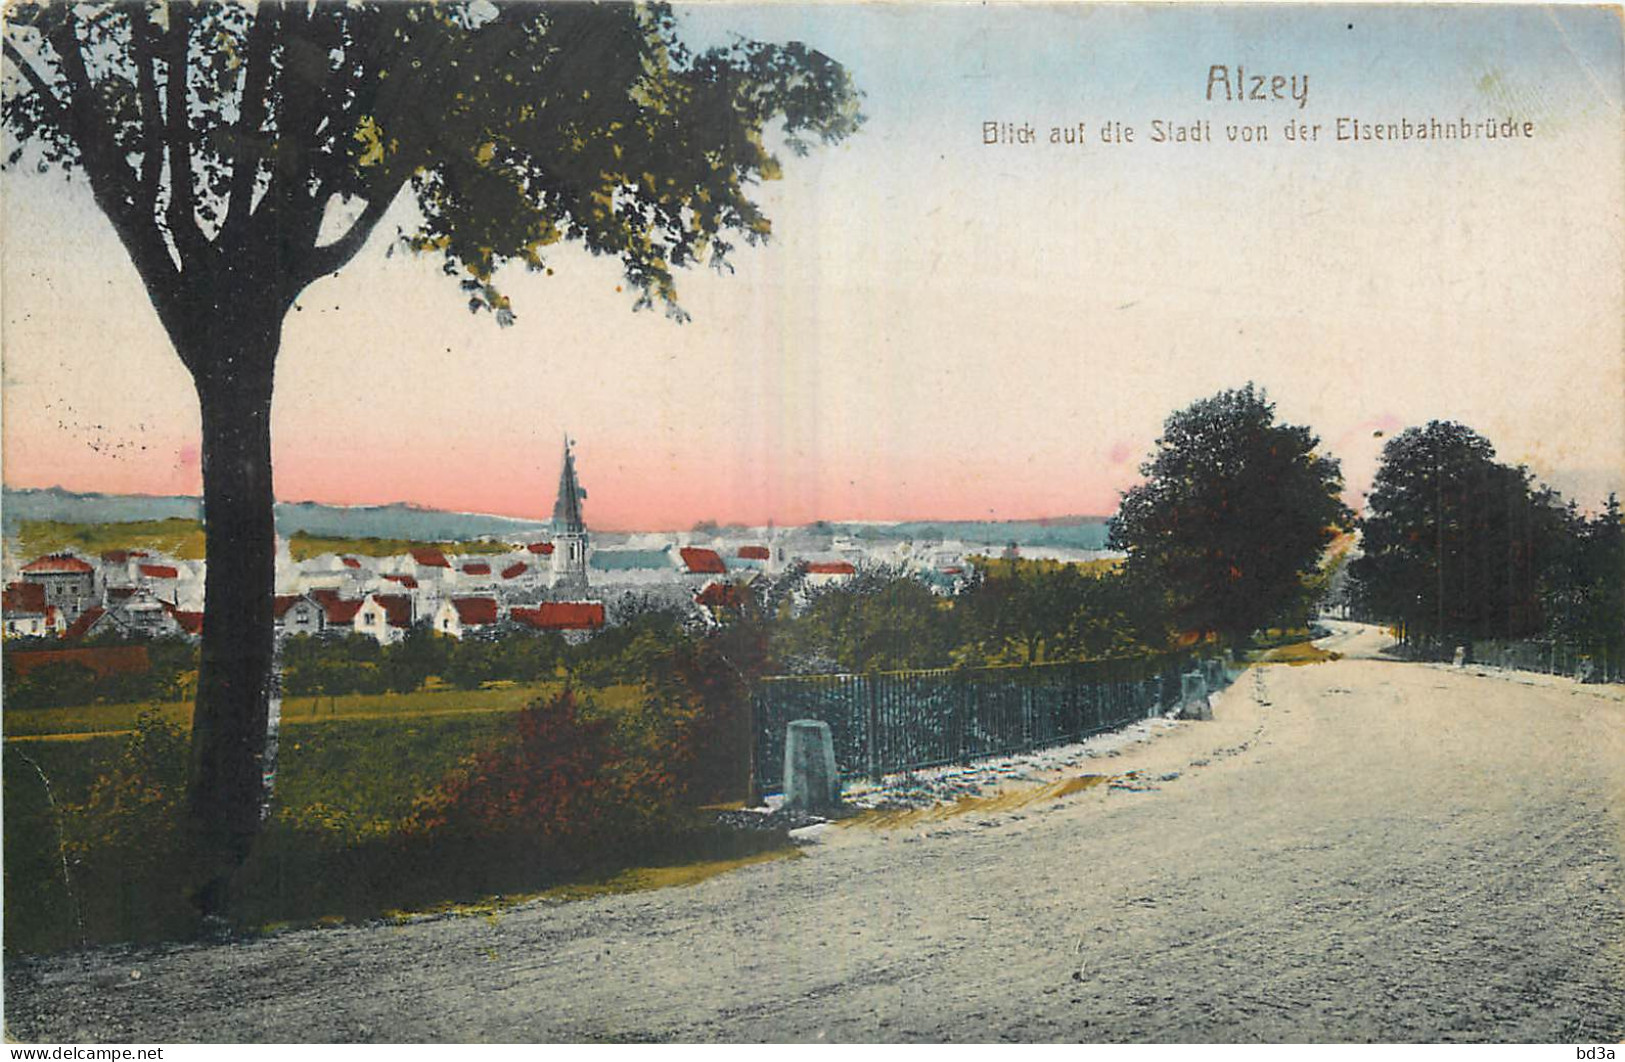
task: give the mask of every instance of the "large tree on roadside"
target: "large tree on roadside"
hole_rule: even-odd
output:
[[[859,124],[855,92],[842,66],[807,48],[741,41],[696,55],[680,43],[675,18],[665,6],[509,3],[172,3],[12,4],[5,13],[6,125],[18,146],[7,162],[81,173],[140,275],[173,346],[194,381],[201,412],[203,488],[208,563],[201,671],[193,725],[189,805],[212,880],[242,857],[257,830],[272,654],[274,536],[269,413],[283,318],[305,287],[347,265],[403,192],[415,198],[421,223],[403,241],[419,252],[439,255],[470,307],[511,322],[513,309],[496,285],[498,267],[513,261],[541,270],[548,245],[568,240],[621,259],[640,304],[676,308],[673,271],[701,260],[724,267],[732,240],[759,241],[770,228],[748,194],[753,181],[776,176],[780,164],[765,140],[776,128],[794,153],[848,135]]]
[[[1320,440],[1306,427],[1277,423],[1267,395],[1250,384],[1197,402],[1169,417],[1150,459],[1140,469],[1146,481],[1126,492],[1109,530],[1109,546],[1127,551],[1126,572],[1166,589],[1173,603],[1175,620],[1184,629],[1240,645],[1256,630],[1282,617],[1301,601],[1305,578],[1315,571],[1326,547],[1353,519],[1340,497],[1343,483],[1339,462],[1316,451]]]
[[[1521,637],[1533,633],[1540,625],[1539,578],[1549,552],[1567,538],[1563,510],[1554,492],[1533,489],[1528,470],[1499,463],[1489,440],[1459,423],[1434,421],[1424,427],[1407,429],[1386,443],[1361,525],[1361,556],[1351,566],[1366,611],[1402,623],[1408,640],[1444,643],[1460,638]]]

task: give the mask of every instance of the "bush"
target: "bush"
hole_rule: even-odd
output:
[[[195,912],[187,897],[189,878],[184,814],[189,741],[185,731],[150,711],[142,713],[113,766],[96,778],[84,803],[65,807],[64,844],[87,930],[93,939],[126,939],[185,932],[195,921]]]
[[[627,752],[616,740],[612,721],[587,717],[573,690],[567,689],[547,701],[534,703],[517,713],[514,738],[474,756],[450,774],[436,790],[415,803],[410,829],[458,839],[513,838],[547,853],[574,858],[584,855],[592,845],[624,845],[675,821],[679,793],[672,772],[648,758]]]

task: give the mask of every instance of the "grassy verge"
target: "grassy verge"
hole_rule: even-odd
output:
[[[519,839],[421,835],[406,829],[416,803],[469,756],[512,735],[515,710],[557,689],[554,683],[491,690],[343,697],[307,712],[294,703],[282,728],[272,817],[235,890],[238,929],[362,920],[481,902],[494,895],[567,898],[693,882],[783,849],[788,841],[781,833],[719,830],[711,813],[695,811],[651,834],[605,838],[587,851],[544,853]],[[120,705],[7,714],[8,728],[15,715],[60,716],[59,727],[102,727],[70,740],[38,736],[4,742],[4,934],[7,953],[39,953],[94,943],[182,938],[195,929],[195,916],[162,854],[143,853],[143,838],[126,839],[113,857],[82,859],[60,843],[80,822],[69,809],[88,800],[98,780],[113,770],[131,739],[117,729],[135,725],[140,706]],[[595,713],[631,713],[643,703],[638,687],[621,686],[592,691]],[[166,719],[186,707],[163,706]]]

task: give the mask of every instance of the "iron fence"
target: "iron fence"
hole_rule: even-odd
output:
[[[1475,639],[1467,644],[1466,662],[1495,667],[1568,676],[1584,681],[1617,683],[1625,680],[1625,655],[1616,650],[1610,654],[1608,646],[1579,646],[1559,640],[1507,640]]]
[[[763,679],[753,691],[754,771],[758,790],[770,793],[781,788],[785,736],[791,720],[822,720],[831,728],[837,765],[843,778],[871,777],[1068,743],[1142,719],[1179,702],[1181,671],[1189,664],[1188,654],[1170,653],[1122,659],[1013,667],[919,670],[856,675],[780,676]]]

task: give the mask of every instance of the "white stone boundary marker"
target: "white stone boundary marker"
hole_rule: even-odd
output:
[[[836,767],[831,730],[827,723],[814,720],[797,720],[789,723],[786,737],[784,771],[784,807],[811,812],[833,810],[840,805],[840,779]]]
[[[1213,718],[1209,699],[1206,679],[1199,670],[1182,674],[1181,703],[1179,717],[1183,719],[1209,720]]]

